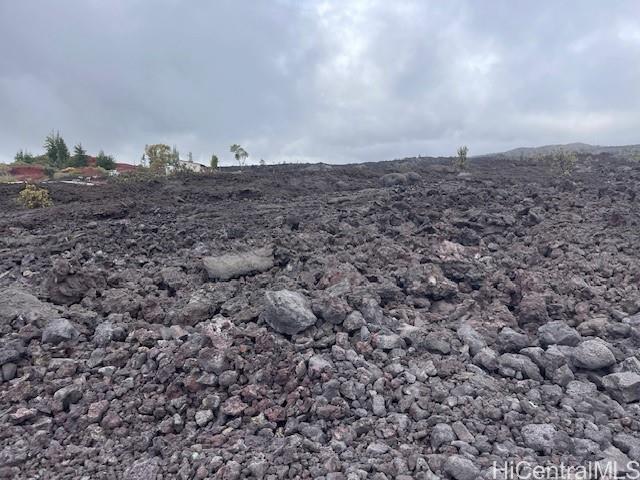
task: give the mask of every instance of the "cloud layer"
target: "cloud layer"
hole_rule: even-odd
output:
[[[256,162],[306,161],[343,162],[380,160],[407,156],[452,154],[460,143],[468,144],[473,155],[520,146],[579,141],[601,144],[640,143],[640,6],[639,2],[564,1],[516,2],[345,0],[276,0],[256,3],[246,0],[192,1],[162,0],[29,0],[0,2],[0,161],[9,161],[19,148],[39,152],[44,135],[56,128],[70,144],[80,141],[92,152],[102,149],[124,161],[137,162],[146,143],[175,143],[183,154],[190,150],[203,163],[214,152],[230,163],[229,144],[242,143]]]

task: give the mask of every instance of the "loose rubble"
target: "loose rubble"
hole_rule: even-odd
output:
[[[640,460],[640,262],[636,194],[640,171],[636,164],[602,158],[583,159],[570,182],[549,177],[541,165],[494,160],[472,160],[469,172],[461,176],[435,161],[413,159],[372,165],[267,167],[148,185],[50,186],[55,206],[45,211],[23,211],[10,204],[16,186],[0,185],[0,406],[0,478],[161,479],[440,479],[473,480],[493,478],[494,464],[517,462],[576,465]]]

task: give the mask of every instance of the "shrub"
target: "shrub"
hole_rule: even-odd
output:
[[[96,165],[106,170],[115,170],[116,167],[116,163],[112,156],[106,154],[101,150],[96,158]]]
[[[554,174],[564,176],[570,175],[574,170],[577,163],[577,158],[574,152],[559,151],[548,156],[546,160],[548,165]]]
[[[18,194],[18,202],[30,209],[39,208],[45,208],[54,205],[50,198],[48,190],[44,188],[40,188],[33,184],[29,184]]]
[[[467,169],[467,162],[468,146],[460,146],[457,151],[457,156],[454,160],[454,165],[457,170],[461,171]]]

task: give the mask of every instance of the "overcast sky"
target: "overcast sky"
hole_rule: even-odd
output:
[[[0,160],[9,161],[21,147],[40,154],[46,133],[58,129],[70,146],[81,141],[91,154],[102,148],[120,161],[137,162],[146,143],[175,144],[183,155],[192,150],[195,159],[206,163],[214,151],[226,163],[230,162],[229,144],[241,143],[251,155],[249,162],[316,161],[335,163],[382,160],[419,155],[451,155],[460,144],[467,144],[472,155],[516,147],[579,141],[597,144],[640,143],[640,1],[571,1],[281,0],[0,0]]]

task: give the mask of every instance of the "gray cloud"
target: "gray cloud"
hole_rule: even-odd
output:
[[[346,0],[313,1],[273,0],[268,2],[180,0],[28,0],[0,2],[0,160],[9,161],[20,147],[40,152],[43,138],[52,129],[60,130],[69,144],[81,141],[92,152],[102,148],[122,161],[137,161],[146,143],[167,142],[205,162],[213,151],[229,161],[228,144],[241,142],[256,160],[337,162],[379,160],[419,154],[451,154],[461,142],[469,145],[473,154],[526,145],[578,141],[603,144],[639,143],[640,139],[640,4],[636,2],[564,1],[514,2]]]

